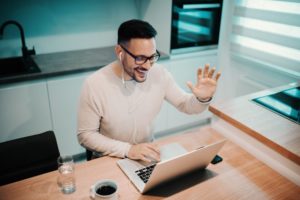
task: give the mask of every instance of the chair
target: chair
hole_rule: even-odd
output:
[[[0,168],[0,185],[6,184],[27,178],[44,173],[58,169],[57,168],[57,159],[60,155],[55,135],[53,131],[48,131],[43,133],[25,137],[1,143],[0,144],[0,157],[1,161]]]
[[[92,151],[86,148],[86,160],[89,161],[93,159],[97,159],[96,158],[102,157],[102,154],[98,152]]]
[[[86,150],[86,160],[89,161],[92,159],[93,153],[93,152],[87,149]]]

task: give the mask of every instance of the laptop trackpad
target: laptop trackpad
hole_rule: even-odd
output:
[[[179,144],[177,143],[169,143],[171,144],[167,144],[160,147],[160,160],[163,161],[170,159],[175,157],[186,153],[187,151],[186,149]],[[153,160],[153,161],[149,163],[150,162],[144,162],[146,161],[139,160],[138,163],[144,167],[155,164],[157,162]],[[149,159],[151,159],[150,157]]]
[[[178,156],[186,153],[187,151],[186,149],[179,144],[177,143],[172,143],[165,145],[160,148],[160,155],[161,161],[164,161]]]

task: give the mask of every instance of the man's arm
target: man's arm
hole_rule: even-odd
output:
[[[131,146],[131,144],[110,138],[105,136],[101,133],[100,126],[101,120],[103,116],[103,110],[101,105],[97,104],[94,96],[93,91],[89,84],[88,79],[84,84],[81,94],[78,112],[78,126],[77,135],[79,143],[83,146],[89,149],[94,151],[103,153],[105,155],[120,157],[125,157],[129,150]]]
[[[188,93],[182,90],[177,84],[170,73],[166,71],[165,72],[167,82],[166,87],[166,92],[165,99],[182,112],[189,114],[195,114],[200,113],[206,109],[212,98],[216,89],[217,81],[220,76],[219,72],[213,79],[213,76],[215,69],[209,70],[209,65],[206,66],[202,74],[202,69],[198,69],[197,79],[197,83],[194,87],[191,82],[188,82],[188,86],[192,91],[192,93]]]

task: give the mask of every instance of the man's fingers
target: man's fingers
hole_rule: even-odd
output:
[[[202,68],[198,68],[197,72],[197,76],[198,80],[201,80],[202,78]]]
[[[160,159],[160,150],[156,145],[152,144],[150,144],[149,147],[150,151],[148,156],[157,161],[161,160]]]
[[[218,81],[219,77],[220,79],[221,74],[219,71],[216,75],[215,80]]]
[[[128,153],[128,157],[131,159],[139,159],[147,162],[158,161],[156,162],[160,161],[160,150],[156,144],[152,143],[143,143],[141,144],[133,145],[131,148]]]
[[[159,162],[160,160],[160,156],[157,154],[150,154],[152,155],[147,156],[149,160]]]
[[[214,66],[209,72],[208,74],[208,78],[212,78],[214,73],[216,69]]]
[[[160,155],[156,152],[152,150],[149,152],[145,152],[141,154],[141,159],[148,162],[152,162],[154,161],[159,162],[160,160]]]
[[[148,156],[142,155],[141,154],[140,160],[147,162],[151,162],[152,160],[147,157]]]
[[[160,161],[160,151],[158,147],[154,144],[150,143],[146,143],[143,148],[140,152],[141,159],[145,161],[147,160],[150,161]]]
[[[148,144],[147,146],[147,150],[150,150],[148,151],[153,152],[159,155],[160,153],[160,152],[159,148],[152,144]]]
[[[204,78],[207,78],[208,77],[209,69],[209,64],[205,64],[204,71]]]
[[[153,144],[150,144],[149,147],[158,154],[160,154],[160,150],[157,145]]]

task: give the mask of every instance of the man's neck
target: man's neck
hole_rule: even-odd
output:
[[[124,80],[127,81],[132,79],[126,72],[123,68],[123,67],[119,61],[116,61],[113,65],[113,71],[121,80],[124,76]]]

